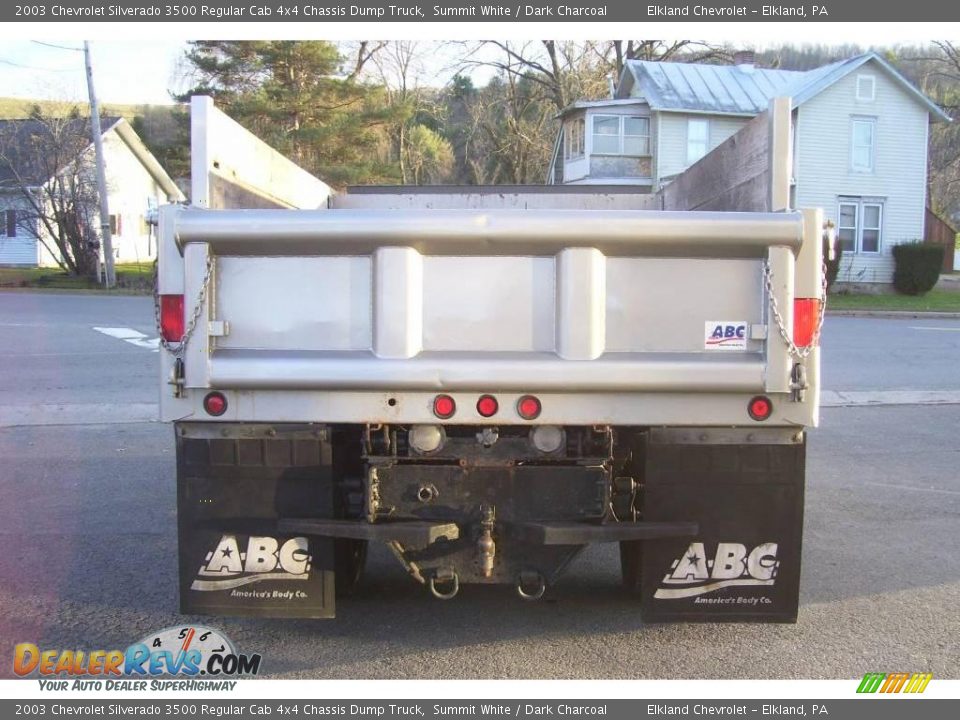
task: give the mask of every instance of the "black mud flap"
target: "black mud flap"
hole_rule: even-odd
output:
[[[647,447],[644,498],[644,521],[695,520],[700,530],[695,538],[646,541],[642,548],[641,610],[644,620],[654,622],[685,621],[796,622],[798,608],[804,492],[805,438],[799,431],[769,428],[752,432],[733,430],[653,430]]]
[[[176,424],[180,611],[186,614],[229,615],[294,618],[333,618],[335,613],[333,540],[308,535],[278,532],[278,521],[285,517],[332,517],[333,497],[330,447],[326,429],[307,426],[266,426],[189,423]]]

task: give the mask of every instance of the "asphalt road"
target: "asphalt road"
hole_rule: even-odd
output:
[[[727,678],[854,678],[868,671],[930,671],[937,677],[960,677],[960,556],[956,545],[960,523],[960,405],[825,408],[821,427],[810,436],[801,614],[797,625],[648,625],[641,622],[635,602],[620,593],[617,550],[599,545],[583,554],[570,569],[552,603],[525,604],[505,588],[465,588],[453,603],[434,601],[385,551],[375,549],[358,595],[339,606],[337,621],[273,621],[219,618],[209,623],[224,630],[242,651],[262,653],[267,674],[285,677],[390,678]],[[19,425],[0,428],[0,676],[10,677],[13,644],[26,641],[59,648],[121,648],[152,630],[184,622],[176,610],[176,548],[172,429],[156,423]],[[37,403],[99,408],[156,402],[155,352],[97,331],[93,327],[128,327],[152,337],[152,306],[146,298],[0,293],[0,405],[24,411]],[[960,321],[829,318],[825,333],[825,387],[835,390],[960,390]]]

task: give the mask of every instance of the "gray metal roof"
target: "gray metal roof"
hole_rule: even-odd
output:
[[[884,71],[922,104],[938,119],[950,120],[946,114],[876,53],[870,52],[808,71],[791,71],[740,65],[714,65],[629,60],[625,72],[630,72],[640,94],[653,110],[696,112],[753,116],[766,109],[770,99],[779,96],[791,96],[795,107],[810,99],[857,68],[872,60],[878,63]]]
[[[639,98],[616,98],[612,99],[590,100],[577,100],[567,106],[556,115],[556,117],[563,117],[572,112],[586,108],[609,107],[636,105],[645,104],[643,99]]]
[[[654,110],[680,110],[745,115],[755,115],[766,109],[770,98],[786,94],[786,89],[805,73],[793,71],[763,69],[750,66],[717,65],[638,61],[628,61],[628,66],[642,95]]]

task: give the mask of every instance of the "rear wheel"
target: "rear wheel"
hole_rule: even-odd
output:
[[[622,581],[624,589],[632,595],[640,592],[642,549],[642,541],[621,541],[619,544]]]

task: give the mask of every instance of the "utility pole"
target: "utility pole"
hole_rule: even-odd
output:
[[[105,287],[112,288],[116,283],[110,220],[106,176],[100,121],[99,105],[95,94],[89,42],[84,40],[84,52],[91,118],[91,129],[95,151],[98,190],[100,209],[101,242],[105,261]]]

